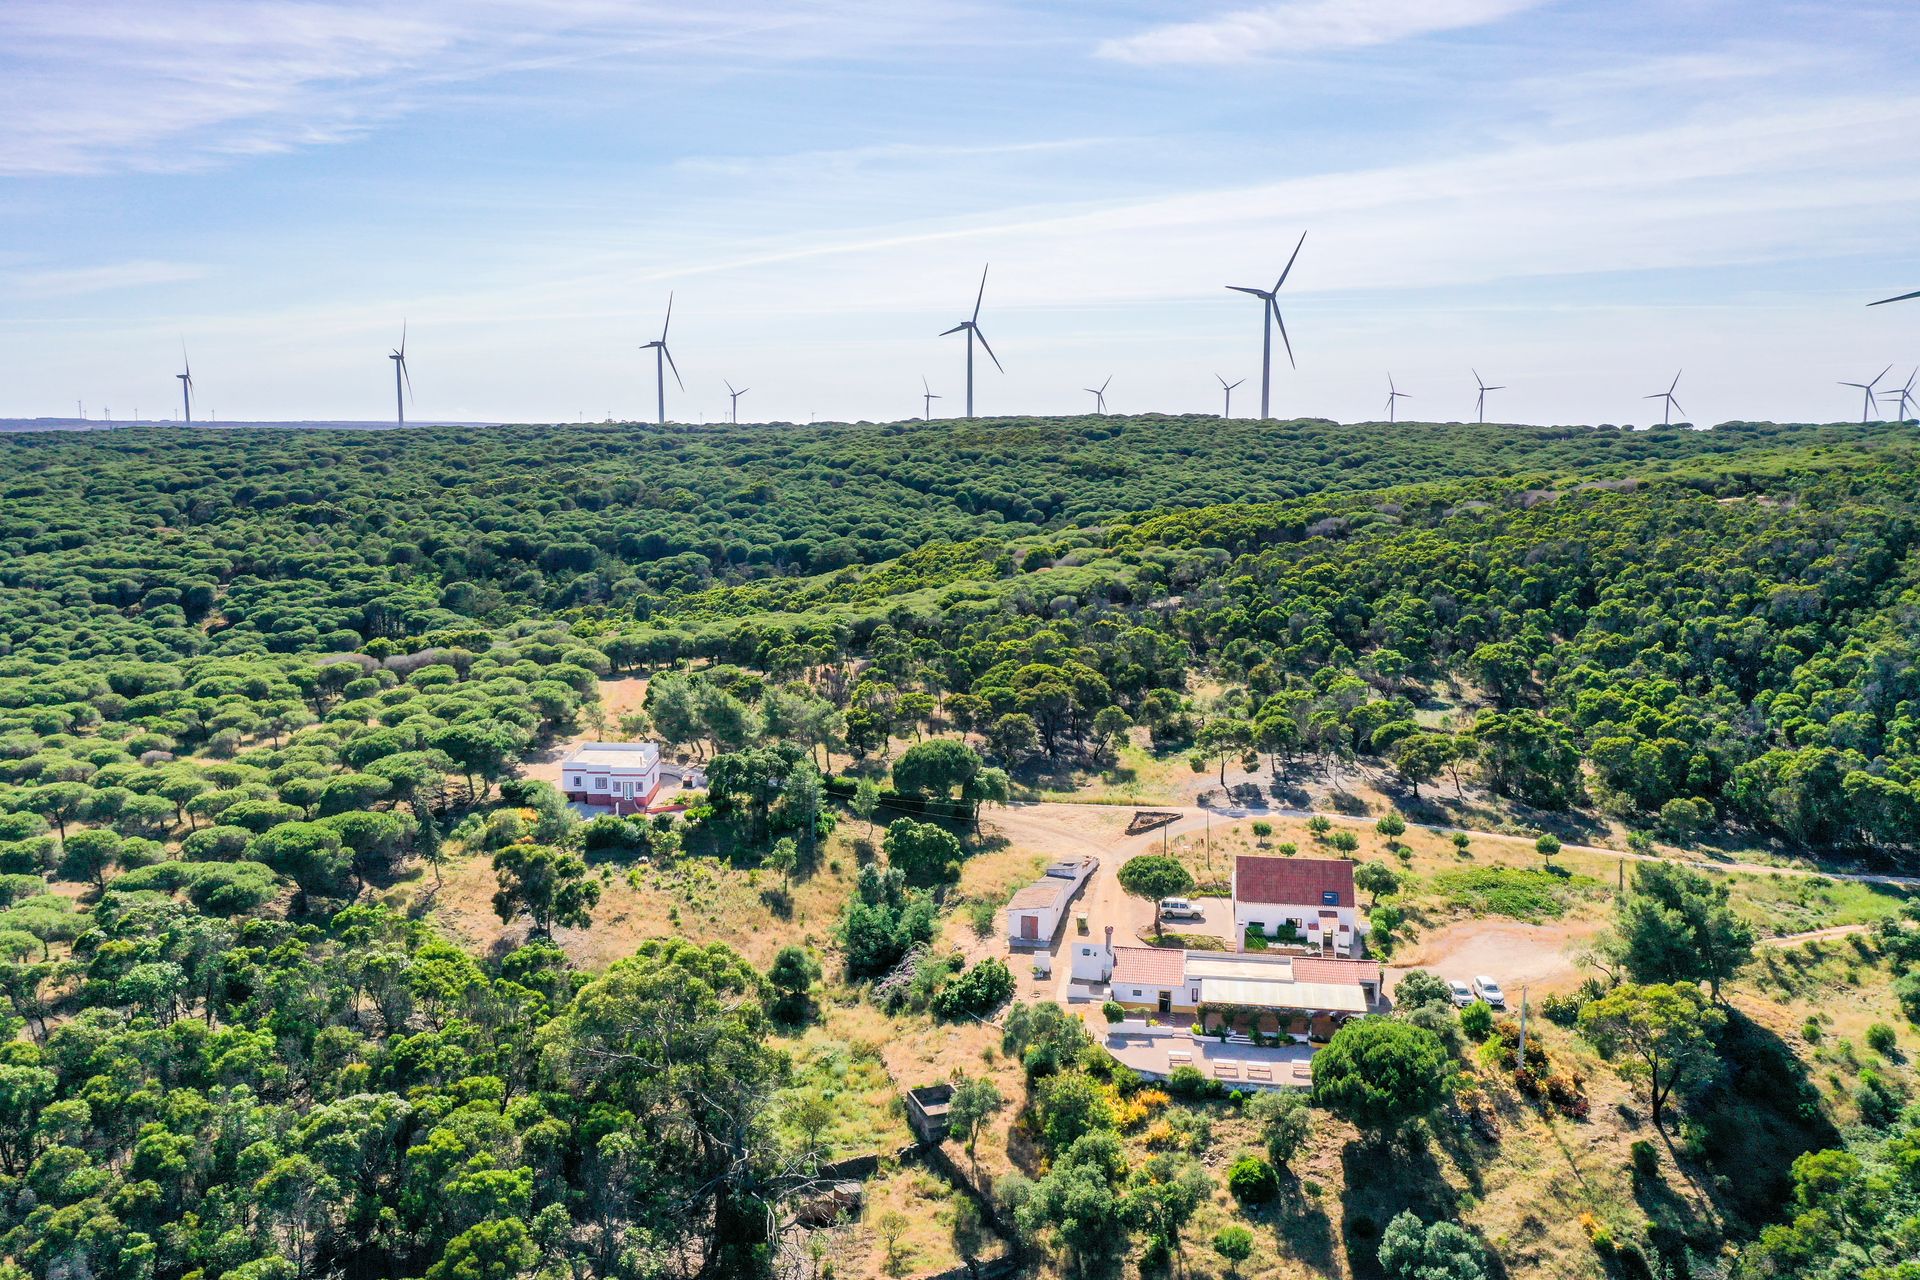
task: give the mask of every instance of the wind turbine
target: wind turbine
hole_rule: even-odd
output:
[[[926,419],[930,421],[930,411],[931,401],[942,397],[930,391],[930,385],[923,374],[923,413]]]
[[[182,345],[183,355],[183,372],[174,376],[182,382],[183,406],[184,422],[190,424],[192,420],[191,415],[191,402],[193,385],[187,352],[184,341]]]
[[[1475,369],[1474,375],[1479,392],[1476,405],[1477,421],[1484,424],[1484,413],[1485,397],[1488,392],[1507,388],[1502,385],[1491,385],[1485,384]]]
[[[1663,425],[1671,425],[1671,412],[1678,409],[1684,416],[1684,410],[1678,403],[1674,393],[1681,375],[1681,371],[1676,373],[1675,378],[1667,391],[1662,393],[1657,393],[1643,397],[1649,399],[1662,399],[1664,403],[1663,408]]]
[[[684,384],[673,361],[667,345],[667,336],[670,325],[673,296],[670,292],[661,338],[641,345],[639,350],[654,349],[656,354],[656,367],[658,418],[659,425],[664,426],[666,422],[664,395],[664,375],[666,368],[671,367],[675,375],[677,383],[684,392]]]
[[[1920,298],[1920,291],[1915,291],[1893,297],[1882,299],[1866,305],[1873,306],[1883,305],[1889,303]]]
[[[1304,230],[1294,251],[1272,289],[1244,286],[1225,286],[1231,290],[1255,296],[1263,301],[1263,340],[1261,414],[1262,420],[1270,417],[1271,340],[1274,322],[1278,324],[1291,366],[1297,368],[1277,303],[1277,293],[1283,285],[1304,242],[1305,234]]]
[[[1104,392],[1111,381],[1111,374],[1098,388],[1084,388],[1082,389],[1095,396],[1096,404],[1094,413],[1103,415],[1107,412],[1104,399]]]
[[[963,321],[938,336],[944,336],[964,331],[967,335],[966,388],[966,417],[974,417],[973,358],[973,344],[976,337],[998,369],[1004,374],[1004,368],[992,351],[977,323],[984,294],[984,286],[988,264],[983,270],[975,307],[969,320]]]
[[[1900,421],[1906,421],[1912,416],[1908,407],[1917,401],[1913,391],[1916,381],[1920,376],[1920,368],[1917,368],[1909,377],[1905,384],[1895,392],[1889,392],[1898,396],[1898,405],[1897,416]]]
[[[1877,407],[1877,398],[1874,389],[1879,381],[1891,370],[1891,364],[1868,383],[1849,382],[1843,381],[1839,384],[1863,389],[1863,425],[1869,421],[1871,411]]]
[[[750,388],[744,388],[736,390],[732,387],[730,381],[723,380],[728,388],[732,402],[731,407],[731,422],[737,425],[737,402],[739,397],[747,393]]]
[[[1229,385],[1221,375],[1216,374],[1216,379],[1223,389],[1225,401],[1222,418],[1231,418],[1231,396],[1232,390],[1242,384],[1245,380],[1244,378],[1237,380]]]
[[[1389,421],[1391,425],[1395,420],[1396,401],[1400,398],[1410,398],[1410,393],[1399,393],[1389,372],[1389,385],[1390,389],[1386,404],[1389,412]]]
[[[395,365],[397,425],[405,426],[404,411],[406,400],[412,398],[410,372],[406,363],[406,340],[407,326],[404,319],[402,342],[396,350],[390,351],[389,358]]]

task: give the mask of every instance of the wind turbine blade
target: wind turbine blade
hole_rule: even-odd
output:
[[[1294,251],[1274,287],[1276,293],[1284,283],[1304,243],[1306,232],[1303,231]]]
[[[1227,384],[1224,378],[1216,373],[1216,379],[1223,388],[1227,388]]]
[[[1497,385],[1493,386],[1488,386],[1483,389],[1489,391],[1493,390],[1506,389],[1505,385]]]
[[[1674,411],[1680,414],[1684,417],[1685,413],[1684,409],[1676,399],[1669,395],[1668,399]]]
[[[1882,299],[1866,305],[1875,306],[1911,299],[1920,298],[1920,290],[1893,297]]]
[[[1642,397],[1646,399],[1665,399],[1668,393],[1656,393]]]
[[[409,403],[412,403],[414,399],[414,394],[412,390],[409,371],[404,357],[399,361],[399,365],[407,391]]]
[[[923,392],[930,393],[930,384],[923,374]]]
[[[1000,371],[1004,374],[1004,368],[998,360],[987,341],[983,333],[975,326],[974,333],[979,339],[982,346]]]
[[[663,339],[661,346],[661,350],[666,359],[669,366],[675,374],[676,381],[680,386],[682,391],[684,391],[684,383],[678,373],[669,349],[667,348]]]
[[[970,322],[962,322],[947,330],[941,332],[940,336],[947,336],[964,330],[970,327]]]
[[[404,360],[408,323],[407,319],[403,317],[403,335],[402,342],[399,349],[402,359]]]
[[[1227,389],[1229,390],[1236,388],[1247,380],[1243,378],[1229,385]]]
[[[1476,369],[1473,372],[1477,386],[1484,390],[1486,387]]]
[[[976,305],[973,311],[972,319],[977,325],[977,322],[984,296],[984,286],[990,264],[983,265],[983,272],[976,299]]]
[[[1669,394],[1677,388],[1677,384],[1680,379],[1683,370],[1677,372],[1674,380],[1670,385]]]
[[[1891,370],[1891,363],[1884,368],[1880,374],[1875,376],[1868,385],[1869,387],[1876,386],[1879,381]]]
[[[1099,391],[1103,394],[1105,389],[1110,386],[1112,374],[1103,383]]]
[[[1290,366],[1297,369],[1297,364],[1291,351],[1290,343],[1281,314],[1277,305],[1277,300],[1269,298],[1269,302],[1274,318],[1278,325],[1289,360]]]
[[[1271,298],[1271,291],[1255,287],[1239,286],[1224,286],[1232,291],[1236,291],[1262,298]]]
[[[663,345],[666,342],[670,325],[674,293],[670,290],[669,299],[663,324],[662,336],[660,341]]]

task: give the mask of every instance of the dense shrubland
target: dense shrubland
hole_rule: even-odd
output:
[[[927,950],[965,851],[955,817],[1010,796],[1017,779],[1103,765],[1131,731],[1219,768],[1248,755],[1341,780],[1363,764],[1418,796],[1473,786],[1503,805],[1602,809],[1674,837],[1759,833],[1805,847],[1910,863],[1920,822],[1920,679],[1914,667],[1916,464],[1902,428],[1731,427],[1707,433],[1101,420],[824,428],[332,433],[139,431],[0,440],[0,1000],[0,1247],[35,1279],[742,1274],[769,1263],[779,1199],[807,1186],[819,1154],[769,1118],[791,1072],[768,1030],[808,1019],[814,983],[894,979],[883,1005],[961,1021],[996,1012],[1014,990],[1009,970]],[[1039,1007],[1015,1006],[1005,1041],[1035,1084],[1028,1118],[1052,1166],[1006,1199],[1032,1240],[1076,1264],[1133,1238],[1164,1252],[1201,1208],[1204,1082],[1145,1090]],[[718,851],[768,878],[769,904],[811,872],[836,821],[864,822],[875,847],[829,927],[837,955],[783,954],[764,978],[727,950],[663,941],[595,976],[572,971],[551,935],[591,920],[598,863]],[[653,734],[705,762],[709,792],[680,825],[610,818],[579,825],[551,789],[518,776],[521,758],[564,733]],[[1891,1119],[1794,1184],[1799,1219],[1766,1239],[1753,1265],[1870,1233],[1860,1210],[1910,1154]],[[1649,934],[1666,916],[1624,921],[1609,956],[1636,989],[1716,987],[1732,971],[1683,961],[1750,945],[1699,885],[1663,886],[1690,934]],[[479,959],[373,899],[401,874],[437,884],[448,850],[492,854],[509,943]],[[1471,1051],[1446,1010],[1346,1045],[1414,1079],[1424,1115],[1446,1063]],[[1263,1196],[1304,1122],[1276,1114],[1234,1193]],[[1398,1132],[1358,1070],[1315,1090],[1361,1128]],[[606,724],[598,681],[636,669],[652,675],[645,710]],[[1587,1015],[1594,1040],[1616,1046],[1658,1010],[1644,1001]],[[1448,1232],[1396,1221],[1394,1256],[1454,1248]],[[882,781],[931,820],[874,821]],[[1120,1131],[1158,1146],[1139,1164],[1116,1153]],[[1876,1216],[1869,1251],[1902,1229]],[[1440,689],[1472,709],[1434,716]]]

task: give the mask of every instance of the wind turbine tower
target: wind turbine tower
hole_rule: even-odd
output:
[[[1663,403],[1663,425],[1671,425],[1671,413],[1677,410],[1684,415],[1684,410],[1679,404],[1674,394],[1682,372],[1677,372],[1673,381],[1665,392],[1652,394],[1642,398],[1649,399],[1661,399]]]
[[[1875,388],[1878,382],[1892,369],[1890,364],[1869,382],[1865,383],[1843,381],[1838,384],[1857,388],[1863,390],[1863,411],[1862,424],[1869,422],[1871,413],[1878,406]]]
[[[1244,377],[1230,384],[1220,375],[1216,374],[1216,379],[1224,391],[1224,405],[1222,418],[1231,418],[1231,395],[1233,390],[1244,382]]]
[[[1917,368],[1909,377],[1904,385],[1896,390],[1890,390],[1889,394],[1897,396],[1897,419],[1904,422],[1912,417],[1911,406],[1917,401],[1913,391],[1917,380],[1920,380],[1920,368]]]
[[[1095,413],[1101,415],[1107,413],[1104,398],[1104,392],[1111,382],[1111,374],[1098,388],[1082,388],[1095,397]]]
[[[666,422],[664,391],[664,374],[667,368],[672,368],[678,385],[684,392],[684,384],[672,359],[667,343],[668,332],[670,325],[673,296],[670,291],[661,337],[657,340],[641,345],[642,350],[653,349],[656,355],[657,411],[659,425],[664,426]]]
[[[940,335],[945,336],[964,331],[967,336],[966,385],[966,417],[974,417],[974,396],[973,373],[974,368],[973,345],[976,337],[999,371],[1004,373],[1004,369],[993,352],[978,324],[978,319],[984,294],[984,285],[990,263],[983,270],[975,307],[970,319],[961,322]]]
[[[1486,385],[1475,369],[1474,375],[1478,389],[1478,396],[1476,404],[1477,422],[1484,424],[1484,411],[1486,394],[1491,391],[1506,389],[1503,385]]]
[[[1263,355],[1262,362],[1261,419],[1270,418],[1271,342],[1274,324],[1277,324],[1292,367],[1296,367],[1277,301],[1277,294],[1287,278],[1303,244],[1306,232],[1303,232],[1292,255],[1272,289],[1247,286],[1225,286],[1231,290],[1249,294],[1262,300]]]
[[[405,421],[404,412],[406,402],[412,395],[409,370],[406,360],[407,323],[403,320],[403,332],[402,341],[397,349],[390,351],[388,358],[394,362],[396,385],[396,417],[397,425],[404,426]]]
[[[184,342],[183,343],[183,372],[174,376],[182,382],[183,406],[184,423],[190,424],[192,420],[191,413],[191,405],[193,386],[190,368],[190,364]]]
[[[750,388],[734,389],[729,381],[723,380],[728,388],[731,398],[730,421],[737,426],[737,402],[739,397],[747,393]]]
[[[1389,372],[1389,394],[1386,404],[1389,414],[1389,424],[1394,423],[1396,418],[1396,406],[1398,398],[1411,398],[1409,393],[1399,393]]]

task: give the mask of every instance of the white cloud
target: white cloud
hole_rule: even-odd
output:
[[[204,168],[226,157],[271,153],[350,139],[421,104],[433,90],[506,76],[611,62],[669,75],[686,69],[695,48],[730,61],[827,57],[938,22],[933,9],[900,14],[871,0],[751,0],[719,6],[601,0],[418,0],[403,7],[366,0],[186,0],[158,6],[146,0],[11,0],[0,7],[0,176],[91,173],[127,169],[171,171]]]
[[[120,290],[191,281],[202,277],[205,269],[193,264],[160,261],[131,261],[81,267],[8,272],[0,278],[0,288],[13,297],[25,299],[49,299],[80,296]]]
[[[1369,47],[1439,32],[1483,25],[1537,5],[1543,0],[1282,0],[1278,3],[1233,11],[1215,18],[1158,26],[1133,35],[1106,40],[1096,48],[1100,57],[1137,64],[1179,64],[1202,65],[1240,62],[1271,56]]]

